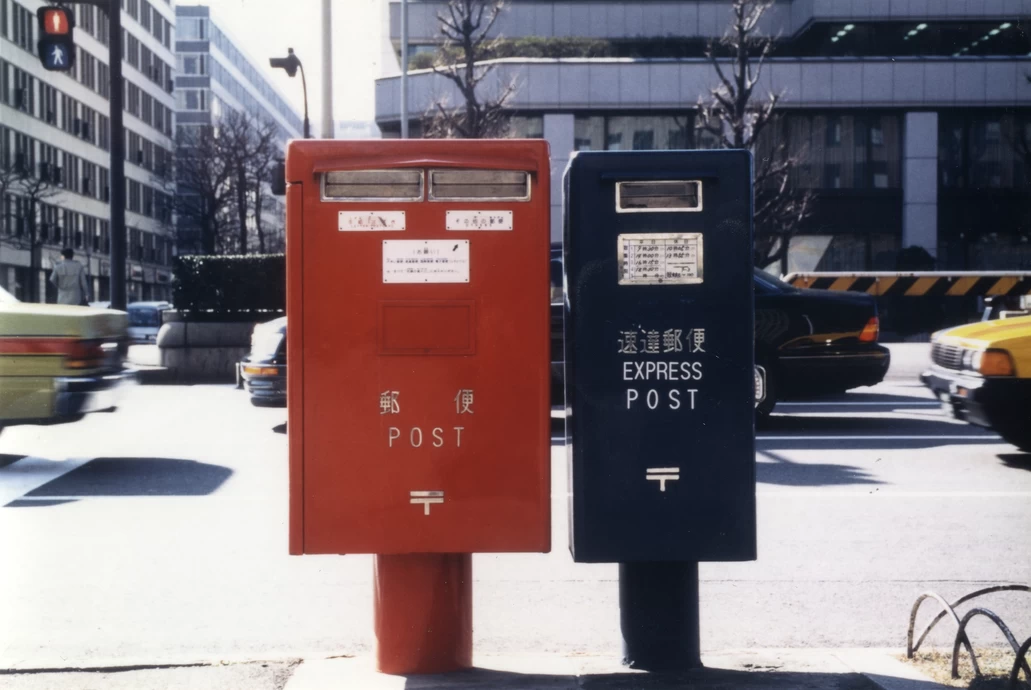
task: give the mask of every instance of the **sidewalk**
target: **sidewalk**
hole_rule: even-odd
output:
[[[935,690],[943,689],[897,659],[898,650],[870,649],[756,649],[703,654],[704,669],[677,674],[651,674],[625,669],[615,658],[540,654],[513,656],[476,656],[477,669],[433,676],[390,676],[375,673],[370,657],[270,661],[165,667],[27,673],[0,676],[0,685],[7,690],[157,690],[379,690],[581,690],[598,690],[699,688],[709,690]]]

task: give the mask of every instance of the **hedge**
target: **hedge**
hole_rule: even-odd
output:
[[[175,277],[173,303],[176,309],[185,312],[228,313],[246,311],[285,311],[286,300],[285,253],[259,255],[226,255],[222,256],[190,255],[176,257],[174,268]]]

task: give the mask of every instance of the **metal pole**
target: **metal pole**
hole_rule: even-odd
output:
[[[400,102],[401,122],[401,139],[409,139],[408,89],[407,81],[408,76],[408,0],[401,0],[401,86]]]
[[[308,104],[305,73],[302,65],[298,59],[298,65],[300,69],[302,79],[302,83],[304,106],[304,110],[303,135],[305,139],[311,139],[310,129],[310,125],[308,109]]]
[[[322,111],[321,138],[330,139],[334,138],[333,103],[332,72],[332,19],[331,0],[322,0]]]
[[[623,641],[623,663],[632,668],[651,671],[682,670],[702,667],[700,651],[698,563],[694,562],[638,562],[619,564],[619,587],[620,623]]]
[[[110,124],[110,225],[111,242],[110,263],[110,294],[111,308],[125,311],[127,302],[126,287],[126,237],[125,214],[126,197],[125,180],[125,137],[123,123],[123,101],[121,12],[119,0],[110,0],[106,5],[110,28],[109,44],[110,104],[109,120]]]

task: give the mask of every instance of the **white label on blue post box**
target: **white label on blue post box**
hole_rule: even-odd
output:
[[[495,210],[491,211],[479,210],[447,210],[446,215],[446,231],[513,231],[513,210]]]
[[[623,285],[674,285],[703,283],[703,243],[701,233],[636,233],[632,234],[620,234],[617,239],[618,284]]]
[[[470,261],[469,240],[383,240],[383,283],[468,283],[470,274]]]
[[[342,232],[365,231],[404,231],[406,227],[404,211],[362,211],[356,212],[340,211],[338,215],[338,230]]]

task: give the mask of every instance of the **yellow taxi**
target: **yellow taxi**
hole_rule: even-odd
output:
[[[0,428],[22,424],[51,424],[78,420],[86,413],[114,408],[125,385],[135,382],[134,372],[123,368],[123,353],[127,340],[127,313],[117,310],[49,304],[22,303],[0,287]]]
[[[956,418],[994,430],[1010,443],[1025,451],[1031,452],[1031,316],[1019,317],[973,323],[938,332],[932,338],[931,348],[932,366],[921,375],[921,381],[933,391]]]

